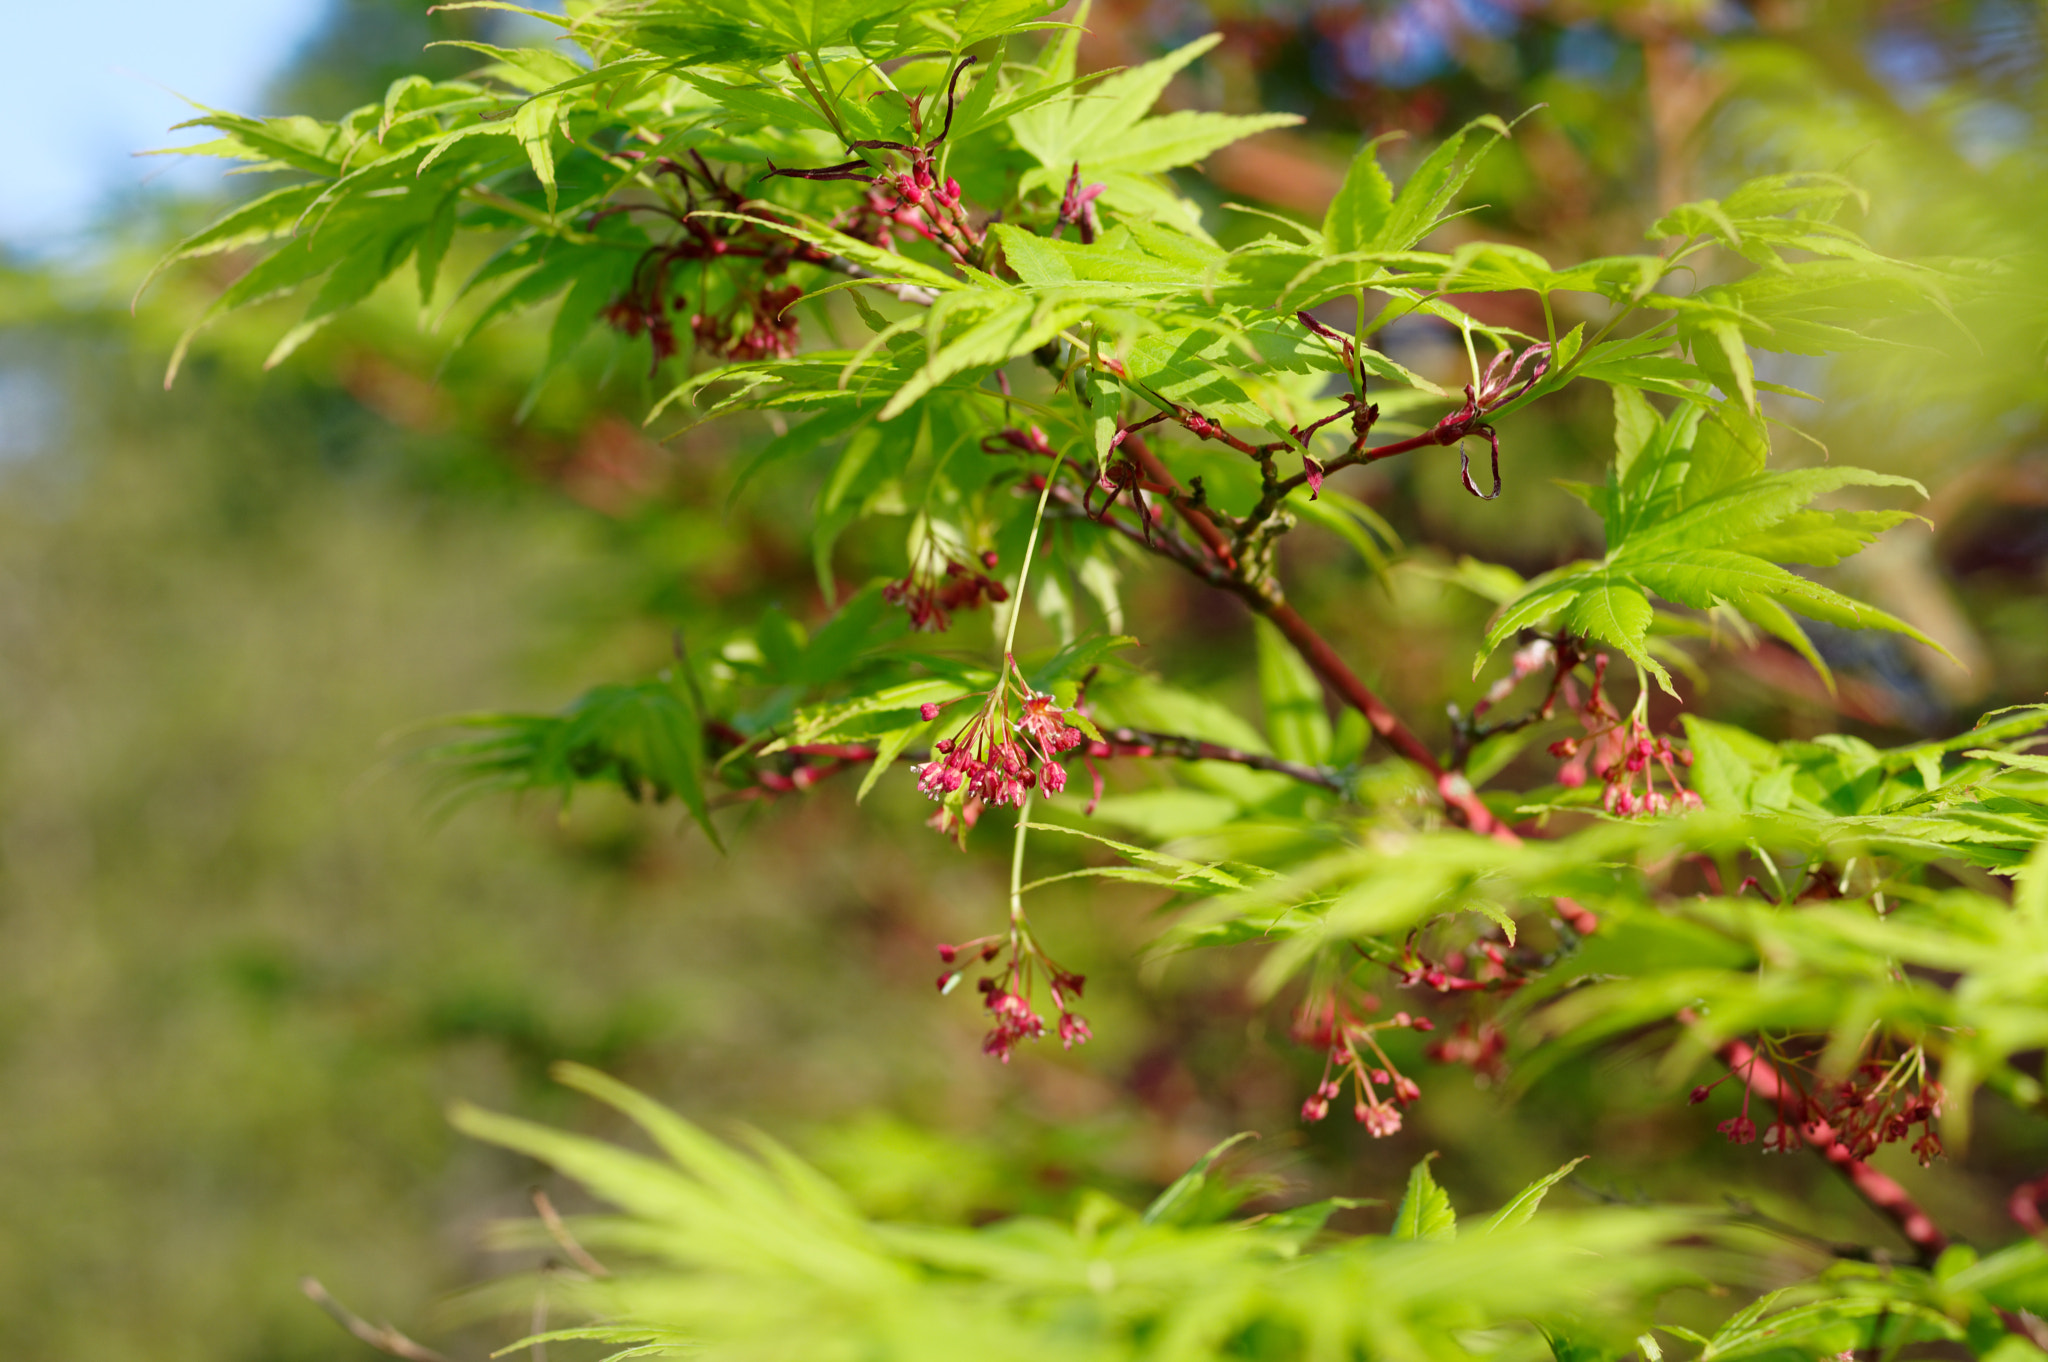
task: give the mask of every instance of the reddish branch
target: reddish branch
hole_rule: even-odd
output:
[[[1923,1263],[1931,1263],[1949,1244],[1946,1236],[1900,1183],[1856,1158],[1818,1111],[1811,1109],[1806,1098],[1748,1043],[1737,1038],[1723,1043],[1715,1053],[1759,1100],[1774,1105],[1782,1120],[1798,1129],[1809,1145],[1843,1176],[1868,1205],[1891,1221]],[[1681,1013],[1681,1020],[1691,1021],[1690,1015]]]
[[[1461,774],[1445,771],[1431,750],[1350,668],[1329,643],[1291,606],[1271,598],[1232,572],[1219,582],[1229,587],[1255,611],[1269,619],[1298,650],[1318,677],[1361,715],[1391,747],[1424,770],[1436,784],[1442,799],[1474,830],[1511,843],[1520,840],[1486,808]],[[1166,497],[1206,548],[1224,564],[1233,566],[1227,539],[1206,512],[1193,505],[1170,472],[1139,438],[1124,442],[1151,482],[1167,488]],[[1203,572],[1204,579],[1216,583],[1218,576]]]
[[[1124,727],[1103,729],[1104,743],[1089,743],[1081,750],[1090,757],[1168,757],[1186,760],[1216,760],[1280,774],[1342,794],[1349,788],[1341,775],[1332,769],[1289,761],[1183,736],[1156,733]]]

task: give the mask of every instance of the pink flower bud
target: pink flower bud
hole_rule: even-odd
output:
[[[1708,1086],[1702,1085],[1692,1089],[1689,1099],[1690,1104],[1696,1105],[1708,1100],[1711,1090]]]
[[[939,716],[940,708],[936,702],[925,702],[920,707],[921,720],[928,721],[934,720]]]

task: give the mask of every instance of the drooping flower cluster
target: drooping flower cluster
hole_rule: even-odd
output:
[[[1806,1143],[1841,1146],[1852,1159],[1867,1160],[1884,1144],[1904,1142],[1917,1126],[1921,1133],[1910,1149],[1924,1167],[1945,1152],[1934,1124],[1943,1112],[1944,1094],[1941,1084],[1929,1077],[1925,1052],[1920,1046],[1895,1048],[1880,1040],[1877,1048],[1840,1079],[1815,1079],[1806,1060],[1777,1047],[1771,1063],[1780,1081],[1773,1102],[1775,1119],[1763,1130],[1762,1145],[1765,1152],[1785,1152]],[[1692,1090],[1691,1102],[1702,1103],[1718,1084],[1734,1079],[1744,1085],[1743,1107],[1739,1115],[1719,1123],[1718,1130],[1733,1143],[1746,1144],[1757,1140],[1757,1127],[1750,1115],[1749,1067],[1762,1061],[1753,1057],[1747,1065],[1737,1064],[1720,1078]]]
[[[1302,1103],[1301,1119],[1312,1124],[1327,1117],[1331,1102],[1341,1098],[1348,1080],[1353,1091],[1353,1116],[1375,1138],[1384,1138],[1402,1129],[1402,1107],[1420,1098],[1420,1086],[1398,1069],[1377,1040],[1376,1032],[1407,1027],[1425,1033],[1435,1026],[1429,1019],[1399,1012],[1384,1020],[1369,1022],[1358,1017],[1333,989],[1319,996],[1312,994],[1297,1011],[1290,1032],[1296,1041],[1325,1051],[1324,1071],[1314,1094]],[[1361,1001],[1366,1011],[1377,1007],[1377,1000],[1368,996]]]
[[[1921,1132],[1910,1148],[1924,1167],[1944,1152],[1934,1124],[1943,1111],[1944,1093],[1940,1083],[1924,1079],[1912,1090],[1898,1078],[1898,1071],[1876,1061],[1861,1065],[1857,1073],[1821,1096],[1820,1108],[1840,1141],[1858,1158],[1866,1158],[1882,1144],[1904,1141],[1916,1125]]]
[[[762,224],[773,215],[758,208],[749,216],[734,215],[747,201],[745,194],[716,175],[700,154],[692,151],[688,162],[629,149],[612,154],[639,161],[656,177],[673,176],[684,195],[682,210],[654,202],[617,203],[591,214],[591,225],[611,214],[646,213],[670,219],[679,230],[675,239],[650,246],[637,260],[626,290],[606,305],[600,315],[610,327],[632,338],[649,337],[655,370],[679,349],[674,315],[692,306],[690,292],[699,295],[687,323],[695,345],[727,359],[749,360],[792,357],[800,340],[791,308],[803,295],[800,285],[770,286],[768,281],[784,274],[793,262],[823,263],[830,258],[818,248],[773,231]],[[728,267],[740,260],[757,262],[758,276],[744,280],[727,268],[715,290],[701,272],[693,289],[689,276],[677,280],[678,271],[717,262]],[[700,193],[729,212],[720,216],[697,213]]]
[[[1604,695],[1603,682],[1609,659],[1604,654],[1595,658],[1595,681],[1585,704],[1577,706],[1577,715],[1586,732],[1584,737],[1567,737],[1549,745],[1550,753],[1566,762],[1557,775],[1560,783],[1574,788],[1586,783],[1588,769],[1604,783],[1602,806],[1607,812],[1625,817],[1703,807],[1699,795],[1685,787],[1677,768],[1692,766],[1692,752],[1675,748],[1668,737],[1653,737],[1640,709],[1624,718]],[[1665,788],[1657,788],[1660,771]]]
[[[982,707],[956,734],[933,745],[933,759],[914,768],[922,792],[942,804],[957,794],[987,804],[1020,806],[1033,788],[1056,795],[1066,787],[1066,772],[1057,757],[1083,743],[1083,731],[1067,722],[1067,714],[1050,694],[1033,692],[1019,676],[1013,659],[1006,657],[1002,678],[983,698]],[[927,703],[920,712],[928,720],[937,718],[941,706]],[[1012,720],[1011,701],[1020,702],[1020,715]]]
[[[792,357],[800,341],[798,324],[790,309],[803,295],[799,285],[771,288],[764,282],[742,303],[724,311],[699,311],[691,314],[687,322],[695,346],[725,359],[742,360]],[[668,297],[665,265],[636,275],[634,287],[608,304],[601,314],[607,325],[633,339],[646,334],[651,339],[654,367],[677,352],[677,339],[670,309],[685,304],[685,299]],[[649,258],[674,255],[673,248],[663,247],[649,253]]]
[[[719,314],[695,313],[690,319],[692,334],[698,347],[728,360],[745,361],[795,356],[800,339],[797,321],[789,310],[802,295],[801,287],[790,285],[777,289],[763,285],[746,308]]]
[[[1091,1029],[1071,1005],[1082,996],[1086,977],[1062,968],[1040,949],[1020,922],[1007,934],[982,938],[958,945],[939,945],[940,960],[948,967],[936,980],[941,995],[952,992],[972,961],[991,962],[1007,948],[1010,957],[1000,974],[981,977],[976,984],[993,1023],[983,1042],[983,1052],[1007,1065],[1018,1041],[1041,1039],[1048,1029],[1044,1020],[1032,1006],[1031,998],[1037,974],[1043,972],[1050,1001],[1058,1016],[1056,1032],[1066,1050],[1092,1039]]]
[[[905,607],[913,629],[923,632],[943,632],[950,627],[952,612],[1008,601],[1009,593],[1003,584],[985,573],[951,558],[945,558],[943,569],[934,567],[940,556],[927,542],[927,551],[921,551],[911,571],[900,581],[890,583],[883,591],[884,600]],[[993,569],[999,560],[993,549],[982,553],[978,559],[983,569]]]

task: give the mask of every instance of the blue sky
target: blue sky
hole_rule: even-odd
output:
[[[224,162],[135,156],[137,150],[198,139],[194,133],[168,134],[166,128],[190,114],[178,94],[221,108],[256,112],[264,85],[316,26],[325,9],[323,0],[31,0],[3,6],[10,57],[0,81],[0,126],[8,130],[0,157],[0,241],[33,251],[60,251],[109,196],[157,177],[194,186],[217,183]]]

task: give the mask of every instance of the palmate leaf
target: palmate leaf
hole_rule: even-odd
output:
[[[1648,650],[1654,614],[1650,596],[1700,611],[1725,605],[1800,652],[1832,686],[1826,666],[1788,611],[1844,627],[1881,629],[1905,635],[1945,653],[1941,646],[1905,622],[1790,571],[1773,560],[1832,565],[1909,516],[1904,512],[1832,512],[1806,509],[1817,497],[1849,487],[1904,487],[1925,493],[1912,479],[1841,466],[1762,472],[1759,452],[1743,442],[1753,431],[1740,411],[1706,409],[1695,399],[1661,419],[1639,394],[1616,387],[1616,458],[1609,480],[1585,495],[1607,523],[1610,550],[1599,563],[1576,563],[1536,578],[1495,614],[1475,663],[1475,675],[1492,651],[1519,630],[1553,617],[1572,632],[1617,649],[1669,691],[1669,674]]]
[[[1024,190],[1062,185],[1076,162],[1088,177],[1153,174],[1192,164],[1223,146],[1259,132],[1300,123],[1298,114],[1231,115],[1186,111],[1146,118],[1174,75],[1215,46],[1221,37],[1212,33],[1158,59],[1096,81],[1077,97],[1046,103],[1011,116],[1009,124],[1020,146],[1040,164],[1024,178]],[[1048,85],[1073,80],[1070,51],[1045,76]],[[1130,204],[1121,184],[1112,178],[1108,202]]]

